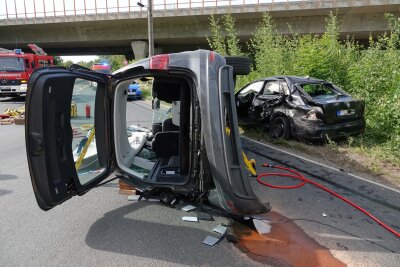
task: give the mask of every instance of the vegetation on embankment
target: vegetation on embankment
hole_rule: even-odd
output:
[[[400,166],[400,23],[399,19],[390,14],[385,14],[390,32],[375,38],[370,38],[368,47],[363,47],[349,37],[345,40],[339,39],[340,25],[337,16],[331,13],[326,20],[326,31],[321,36],[309,34],[300,36],[296,34],[286,35],[279,34],[272,18],[269,14],[265,13],[244,50],[240,45],[234,18],[229,14],[218,18],[210,16],[210,25],[211,35],[208,39],[209,44],[213,50],[223,55],[248,55],[253,61],[252,72],[248,76],[238,78],[237,88],[257,78],[279,75],[309,76],[330,81],[336,84],[357,98],[365,100],[366,106],[365,114],[367,125],[366,133],[361,136],[348,139],[348,145],[359,152]]]

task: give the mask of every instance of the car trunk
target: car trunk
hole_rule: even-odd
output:
[[[332,96],[321,98],[314,97],[313,100],[316,104],[322,108],[325,116],[325,122],[328,124],[332,124],[345,122],[352,121],[360,119],[363,115],[364,103],[349,96],[338,95],[336,96]]]

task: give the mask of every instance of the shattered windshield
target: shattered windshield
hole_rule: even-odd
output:
[[[314,83],[310,84],[301,84],[302,89],[313,98],[328,98],[333,96],[340,95],[340,94],[333,89],[333,87],[328,84],[324,83]]]
[[[24,61],[22,58],[14,57],[0,57],[0,71],[12,71],[23,72],[24,70]]]

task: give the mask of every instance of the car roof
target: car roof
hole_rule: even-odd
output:
[[[266,77],[259,80],[279,79],[286,79],[290,81],[292,83],[316,83],[327,82],[327,81],[310,77],[291,76],[274,76],[270,77]]]

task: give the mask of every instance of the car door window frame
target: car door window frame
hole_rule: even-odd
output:
[[[252,83],[243,88],[240,92],[239,90],[238,96],[239,95],[241,96],[246,95],[253,92],[257,95],[262,91],[265,85],[265,81],[256,81]],[[254,86],[255,84],[259,83],[261,84],[259,85],[261,85],[259,90],[257,91],[258,90],[253,90],[249,89],[250,86]]]
[[[107,78],[98,76],[86,71],[58,68],[40,69],[36,70],[31,76],[27,98],[27,114],[26,139],[29,165],[32,182],[37,189],[35,195],[39,205],[43,210],[47,210],[67,200],[74,195],[82,195],[108,177],[112,170],[111,155],[110,133],[107,132],[111,123],[107,107],[109,87],[109,82]],[[69,151],[73,151],[72,147],[68,148],[70,138],[73,138],[71,124],[67,119],[71,115],[66,113],[71,111],[67,104],[72,102],[73,87],[77,78],[98,82],[103,88],[96,93],[95,102],[95,117],[97,150],[103,171],[96,178],[85,184],[81,183],[76,170],[72,153],[69,156]],[[71,88],[53,87],[58,82],[62,82],[63,79],[73,79]],[[66,102],[61,98],[71,93],[71,101]],[[72,92],[57,93],[69,88]],[[41,99],[43,106],[33,100]],[[63,107],[57,107],[57,103],[64,103]],[[56,98],[60,99],[47,102]],[[53,143],[59,144],[54,147]],[[70,134],[65,132],[71,130]]]
[[[265,97],[273,96],[284,95],[284,93],[281,86],[281,82],[278,80],[268,80],[270,81],[266,81],[262,90],[261,92],[260,90],[260,96]],[[278,94],[271,93],[267,94],[265,94],[266,89],[267,91],[267,86],[272,83],[277,83],[278,89],[279,90]]]

